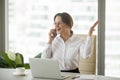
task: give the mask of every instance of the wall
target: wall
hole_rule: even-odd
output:
[[[5,36],[3,35],[6,35],[2,33],[5,33],[5,14],[4,16],[5,12],[4,14],[5,8],[4,6],[6,5],[4,5],[5,1],[6,0],[0,0],[0,55],[1,53],[1,52],[5,50],[5,43],[4,45],[5,40]]]

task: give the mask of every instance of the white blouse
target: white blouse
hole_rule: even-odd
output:
[[[63,40],[60,36],[61,35],[57,35],[53,41],[52,44],[48,44],[46,48],[43,52],[41,58],[46,58],[57,59],[59,63],[61,71],[62,70],[72,70],[78,68],[80,59],[80,55],[81,56],[84,58],[88,58],[91,50],[91,46],[92,38],[88,36],[86,40],[87,41],[83,41],[83,40],[79,35],[73,34],[65,43]]]

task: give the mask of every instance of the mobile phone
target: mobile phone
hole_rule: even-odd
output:
[[[56,30],[53,34],[54,37],[58,36],[57,35]]]

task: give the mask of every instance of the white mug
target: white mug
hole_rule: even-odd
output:
[[[16,73],[19,74],[24,74],[25,70],[25,68],[21,67],[17,68],[16,69]]]

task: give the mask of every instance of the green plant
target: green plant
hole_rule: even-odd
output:
[[[22,54],[20,53],[14,53],[9,51],[8,53],[4,52],[2,52],[2,56],[0,56],[0,60],[1,58],[0,62],[0,64],[1,62],[0,67],[5,68],[14,68],[21,67],[25,67],[25,69],[30,69],[29,63],[24,63],[24,58]]]

